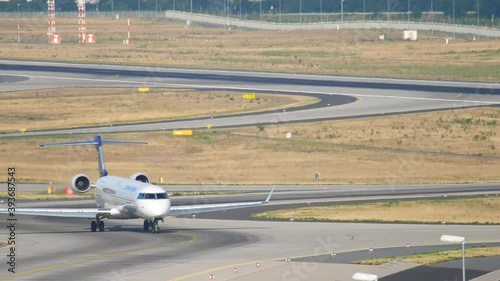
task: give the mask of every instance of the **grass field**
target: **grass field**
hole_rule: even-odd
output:
[[[15,131],[24,128],[28,130],[37,130],[51,128],[86,126],[95,125],[114,125],[122,123],[128,123],[165,120],[177,118],[188,118],[270,110],[301,106],[317,102],[319,99],[301,96],[257,94],[255,99],[243,99],[243,93],[229,92],[202,91],[167,89],[154,89],[149,93],[139,93],[137,89],[83,88],[58,88],[6,93],[0,94],[0,132]],[[89,112],[99,112],[99,114],[89,114]]]
[[[113,135],[104,137],[149,141],[149,146],[105,147],[106,162],[113,174],[126,175],[145,170],[155,180],[162,177],[172,184],[210,184],[237,183],[241,184],[366,183],[376,184],[499,181],[500,113],[499,108],[477,108],[354,120],[231,129],[199,130],[190,138],[172,137],[171,132]],[[402,42],[400,32],[386,31],[390,41],[377,41],[380,31],[330,30],[282,32],[274,31],[228,30],[196,26],[189,28],[174,23],[132,19],[132,45],[121,44],[126,35],[126,20],[104,19],[88,19],[87,31],[97,34],[97,45],[77,45],[77,22],[72,19],[58,19],[58,33],[63,36],[63,45],[46,44],[46,18],[0,19],[0,58],[147,65],[153,70],[157,66],[169,66],[328,74],[403,77],[499,82],[500,74],[500,41],[468,41],[455,39],[447,46],[442,38],[421,35],[418,42]],[[108,124],[221,114],[277,108],[285,105],[311,103],[312,99],[299,99],[295,97],[271,96],[252,102],[237,98],[241,93],[192,92],[155,89],[152,94],[137,94],[135,90],[103,89],[68,89],[62,97],[55,89],[20,93],[4,93],[0,96],[1,116],[0,131]],[[90,147],[40,149],[37,144],[61,140],[56,138],[4,139],[0,141],[1,167],[15,166],[19,169],[19,181],[66,182],[77,172],[85,172],[95,179],[97,175],[94,150]],[[22,44],[14,43],[18,20],[22,29]],[[322,172],[322,182],[314,181],[314,172]],[[69,136],[65,139],[93,138],[93,136]],[[290,139],[283,138],[287,131],[294,136]],[[112,100],[114,104],[110,111],[108,105]]]
[[[34,192],[24,191],[16,192],[15,200],[43,200],[76,199],[89,199],[93,198],[93,192],[89,192],[84,194],[64,194],[62,190],[56,190],[56,192],[49,194],[46,192]],[[0,192],[0,198],[10,198],[13,196],[9,196],[8,192]]]
[[[281,210],[252,214],[252,218],[267,219],[289,219],[313,221],[335,221],[378,222],[421,223],[440,223],[444,222],[448,223],[479,224],[500,224],[500,197],[493,195],[485,198],[461,199],[424,200],[410,201],[392,201],[362,204],[342,205],[334,205],[322,207],[311,207]]]
[[[47,18],[0,19],[0,58],[35,60],[125,64],[136,64],[152,66],[168,66],[198,68],[234,69],[304,73],[388,77],[423,78],[449,80],[463,80],[499,82],[500,73],[500,41],[469,41],[458,39],[452,39],[450,44],[446,45],[443,38],[419,34],[419,41],[415,42],[402,41],[402,31],[361,30],[269,31],[241,30],[229,30],[196,26],[190,28],[172,22],[131,19],[132,45],[122,45],[127,33],[126,19],[122,16],[120,20],[87,18],[87,32],[96,34],[97,43],[93,45],[77,44],[77,19],[57,19],[57,31],[63,38],[63,45],[47,45]],[[17,26],[19,22],[22,30],[22,42],[17,44]],[[382,33],[387,34],[389,41],[378,41],[378,36]]]
[[[459,250],[441,251],[417,254],[407,256],[395,257],[381,258],[362,260],[353,262],[354,264],[375,265],[379,265],[387,263],[396,260],[412,263],[421,264],[431,264],[440,263],[452,260],[462,259],[462,249]],[[476,248],[466,248],[466,258],[479,258],[496,256],[500,256],[500,247],[480,247]]]
[[[463,110],[453,110],[385,117],[300,124],[285,124],[273,126],[203,130],[195,131],[193,137],[174,137],[169,131],[105,135],[104,138],[149,141],[147,146],[105,146],[105,157],[108,170],[113,174],[125,176],[141,171],[148,173],[155,182],[162,176],[166,183],[179,184],[369,184],[480,182],[500,182],[500,160],[497,150],[500,145],[499,128],[500,108],[476,108]],[[18,181],[67,183],[74,174],[82,172],[96,179],[98,175],[95,152],[92,147],[39,148],[39,144],[48,142],[89,139],[94,136],[73,135],[64,137],[38,137],[7,139],[0,140],[1,170],[14,165],[18,171]],[[314,172],[323,174],[320,182],[314,180]],[[290,139],[285,138],[286,131],[293,133]]]

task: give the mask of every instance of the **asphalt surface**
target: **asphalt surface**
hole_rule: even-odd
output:
[[[406,239],[400,239],[388,244],[384,247],[370,239],[370,235],[382,235],[381,230],[389,237],[394,237],[394,233],[400,226],[412,229],[419,226],[382,224],[357,233],[349,230],[365,224],[338,224],[294,222],[268,222],[248,221],[251,213],[292,207],[326,205],[336,201],[335,197],[327,198],[333,202],[309,203],[297,204],[292,202],[304,200],[304,195],[302,191],[296,191],[293,187],[280,187],[276,192],[275,196],[279,198],[282,192],[286,197],[261,207],[199,214],[194,218],[190,216],[181,216],[176,219],[167,219],[166,223],[162,224],[162,234],[170,238],[178,238],[176,234],[194,235],[193,241],[201,237],[209,240],[207,245],[196,246],[200,255],[204,253],[204,246],[206,252],[219,251],[221,247],[234,247],[237,253],[244,244],[254,245],[269,239],[269,235],[275,235],[274,231],[269,232],[262,224],[274,224],[278,233],[291,224],[293,229],[304,227],[314,232],[313,236],[316,241],[321,232],[316,233],[316,229],[326,230],[328,234],[323,242],[316,242],[323,245],[322,254],[306,250],[300,254],[284,254],[280,256],[273,256],[274,252],[270,253],[272,260],[281,260],[287,257],[293,257],[292,262],[297,264],[310,263],[324,263],[347,264],[357,260],[382,257],[402,256],[411,254],[441,250],[459,249],[460,245],[413,245],[419,242],[410,234]],[[453,276],[458,273],[461,277],[461,262],[451,262],[429,266],[415,267],[388,275],[385,280],[401,280],[410,276],[414,277],[406,280],[441,280],[437,278]],[[19,217],[22,222],[28,221],[27,226],[31,226],[31,220],[47,223],[47,229],[38,231],[40,234],[59,233],[56,227],[67,224],[76,226],[74,231],[65,233],[89,234],[88,220],[78,220],[76,225],[74,220],[66,219]],[[254,193],[226,196],[203,196],[195,201],[180,197],[172,197],[173,205],[183,204],[216,203],[232,201],[253,201],[255,196],[265,198],[266,193],[258,190]],[[500,259],[497,257],[485,259],[467,259],[467,273],[469,278],[481,276],[497,269]],[[128,232],[126,235],[150,235],[142,233],[141,220],[127,221],[125,225],[120,221],[106,221],[108,231],[117,235]],[[84,208],[96,206],[91,200],[74,201],[70,202],[61,200],[48,202],[19,202],[19,206],[26,207],[36,207],[47,206],[61,208]],[[361,250],[342,250],[341,245],[335,245],[334,241],[341,240],[351,241],[358,246],[366,242],[372,243]],[[204,218],[208,218],[210,222],[215,222],[210,226],[217,228],[216,234],[212,233],[213,229],[198,227]],[[354,187],[350,187],[352,196],[344,198],[350,202],[362,201]],[[500,243],[478,243],[470,242],[466,247],[498,246]],[[447,226],[437,226],[443,229],[435,233],[435,238],[451,227],[462,233],[460,226]],[[296,243],[296,230],[288,232],[293,234],[285,243]],[[242,235],[239,231],[251,230],[258,230],[250,236]],[[181,229],[171,224],[172,220],[189,227]],[[154,259],[145,259],[145,261],[152,262],[159,258],[167,259],[166,256],[156,254]],[[426,191],[425,187],[420,189],[414,187],[414,196]],[[58,273],[47,277],[56,280],[65,274]],[[348,225],[344,233],[337,232],[337,227]],[[322,188],[308,192],[312,195],[323,192]],[[236,226],[236,221],[247,221],[243,226]],[[234,266],[240,263],[225,262]],[[268,260],[261,257],[256,257],[257,260]],[[134,238],[135,242],[147,243]],[[126,258],[124,263],[132,266]],[[332,251],[336,253],[335,258],[331,256]],[[428,224],[429,229],[437,227]],[[174,243],[185,241],[175,239]],[[381,198],[391,198],[384,194]],[[368,248],[373,248],[374,252],[369,252]],[[210,236],[212,234],[216,235],[217,239]],[[358,245],[358,239],[363,240]],[[206,231],[211,232],[208,237]],[[194,261],[198,258],[191,257]],[[98,235],[104,233],[93,233]]]
[[[95,67],[88,65],[84,67],[73,66],[69,64],[65,65],[49,64],[30,65],[29,67],[20,64],[16,62],[3,61],[0,65],[0,71],[24,71],[28,70],[37,72],[59,74],[57,73],[80,75],[82,74],[102,77],[117,76],[128,77],[133,78],[137,77],[160,78],[198,80],[208,81],[218,83],[224,83],[237,81],[247,84],[265,84],[288,85],[337,87],[379,89],[388,90],[408,90],[408,85],[398,83],[382,82],[378,82],[363,80],[354,81],[338,80],[315,80],[299,78],[268,77],[264,76],[245,76],[235,75],[235,72],[215,73],[204,73],[198,72],[183,73],[176,70],[164,69],[156,68],[131,69],[123,68],[105,69],[101,66]],[[500,94],[500,89],[492,87],[486,87],[470,86],[460,85],[456,86],[452,85],[437,85],[415,84],[410,86],[412,90],[418,91],[429,92],[455,93],[496,95]]]
[[[15,83],[4,83],[1,91],[11,91],[15,90],[60,87],[119,87],[186,88],[204,90],[209,89],[281,93],[310,94],[333,97],[337,100],[343,95],[345,105],[335,106],[326,102],[318,104],[314,107],[282,112],[269,112],[257,114],[232,116],[215,116],[208,118],[139,124],[118,125],[108,124],[102,127],[86,128],[73,128],[36,132],[2,134],[1,137],[27,135],[95,133],[103,133],[184,129],[201,129],[210,123],[215,128],[247,126],[258,124],[274,124],[360,117],[465,107],[490,105],[495,106],[500,104],[500,84],[413,80],[402,80],[375,78],[338,77],[250,72],[178,69],[151,67],[143,67],[69,64],[59,63],[5,61],[0,61],[0,76],[30,78],[26,81]]]
[[[142,232],[142,220],[119,221],[106,220],[106,232],[91,233],[88,219],[51,218],[18,216],[16,233],[17,257],[17,267],[21,275],[15,278],[21,280],[67,280],[76,276],[79,280],[123,280],[205,280],[209,272],[219,272],[238,267],[242,276],[246,265],[259,261],[263,267],[271,266],[273,261],[282,261],[288,256],[298,268],[310,268],[303,263],[312,263],[311,267],[322,268],[317,264],[328,262],[339,263],[379,256],[398,256],[405,253],[420,252],[432,249],[456,248],[460,245],[450,245],[438,242],[441,234],[448,233],[465,236],[471,244],[495,242],[500,226],[428,225],[294,222],[243,221],[237,212],[232,214],[238,214],[230,220],[187,218],[168,218],[161,225],[161,233],[157,235]],[[64,201],[22,203],[23,207],[44,205],[52,207],[86,207],[86,205],[72,204]],[[12,278],[3,265],[0,278]],[[395,274],[400,270],[381,271],[379,276]],[[332,280],[312,275],[308,278],[301,280]],[[485,273],[499,264],[492,260],[493,267],[479,269]],[[2,239],[8,236],[8,231],[2,228],[0,232]],[[264,211],[268,206],[252,208],[253,212]],[[333,251],[337,254],[333,261],[327,261]],[[273,274],[277,269],[268,268],[268,274]],[[7,257],[0,255],[0,260],[3,264]],[[369,270],[378,271],[379,267],[370,267]],[[410,243],[411,247],[406,250],[405,243]],[[450,266],[441,266],[448,272]],[[321,274],[321,270],[317,269],[314,274]],[[369,248],[375,249],[370,255]]]
[[[2,248],[0,279],[39,280],[206,280],[209,273],[226,274],[234,267],[241,267],[238,277],[225,278],[221,280],[266,280],[278,278],[282,280],[346,280],[356,270],[371,270],[383,278],[418,267],[406,265],[390,267],[354,267],[342,265],[342,270],[332,273],[320,263],[313,263],[293,261],[290,269],[275,261],[289,257],[293,260],[332,253],[365,253],[369,248],[382,249],[409,244],[416,246],[440,245],[439,236],[445,233],[467,237],[468,243],[498,242],[499,225],[417,225],[279,222],[238,220],[244,213],[225,213],[234,216],[222,221],[220,213],[213,213],[216,219],[170,218],[164,223],[160,234],[142,233],[141,220],[121,221],[106,221],[106,232],[89,233],[89,220],[18,216],[16,224],[16,276],[7,272],[7,248]],[[313,107],[283,112],[270,112],[258,114],[130,125],[58,130],[51,131],[2,134],[0,137],[30,135],[165,130],[183,128],[204,128],[209,121],[215,128],[258,124],[271,124],[366,116],[500,104],[499,84],[323,76],[225,71],[178,69],[150,67],[109,66],[32,62],[0,61],[1,91],[63,87],[133,87],[182,88],[305,94],[327,96],[334,100],[356,101],[333,107],[323,96],[323,102]],[[403,198],[466,192],[475,187],[478,194],[496,192],[497,187],[491,185],[465,186],[460,187],[438,186],[417,192],[411,190],[415,187],[381,187],[382,191],[374,194],[360,186],[359,191],[317,187],[314,191],[304,187],[277,192],[275,201],[262,208],[252,208],[257,211],[276,206],[282,207],[312,200],[314,204],[332,200],[349,201],[361,197],[368,200],[382,200],[387,197]],[[199,203],[214,200],[263,200],[267,191],[261,190],[242,195],[179,199],[175,204]],[[59,207],[69,202],[20,202],[20,206]],[[0,240],[6,240],[9,235],[8,229],[0,228]],[[254,265],[258,260],[266,270],[260,272]],[[84,206],[89,202],[70,202],[70,206]],[[445,270],[457,270],[452,266],[442,265]],[[488,272],[483,268],[477,271]]]

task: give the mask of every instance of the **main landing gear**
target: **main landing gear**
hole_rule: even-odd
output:
[[[152,233],[159,233],[159,230],[158,221],[160,221],[164,222],[163,218],[156,218],[152,220],[144,220],[143,228],[146,233],[148,230],[151,225]]]
[[[98,215],[96,215],[96,220],[91,222],[91,231],[95,233],[98,228],[100,232],[103,232],[104,230],[104,223]]]

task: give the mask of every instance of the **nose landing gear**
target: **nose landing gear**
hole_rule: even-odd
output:
[[[104,223],[98,215],[96,215],[96,220],[91,222],[91,231],[95,233],[98,228],[100,232],[103,232],[104,230]]]
[[[151,227],[152,233],[159,233],[159,230],[158,221],[160,221],[164,222],[164,219],[162,218],[156,218],[152,220],[144,220],[143,228],[146,233],[149,229],[149,227]]]

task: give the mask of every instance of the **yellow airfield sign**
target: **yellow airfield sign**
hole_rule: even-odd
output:
[[[245,99],[255,99],[256,97],[256,95],[255,94],[251,94],[247,93],[249,94],[244,94],[243,97]]]

